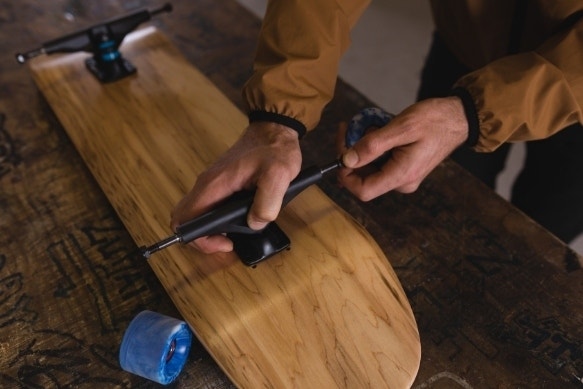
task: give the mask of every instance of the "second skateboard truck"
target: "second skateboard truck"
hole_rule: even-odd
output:
[[[93,53],[92,57],[85,59],[86,66],[97,79],[103,83],[109,83],[123,78],[135,73],[137,69],[121,55],[119,48],[126,35],[142,23],[150,20],[153,16],[163,12],[171,12],[172,5],[168,3],[163,6],[152,11],[144,10],[85,29],[45,43],[40,48],[23,53],[16,54],[17,61],[22,64],[28,60],[42,54],[67,53],[82,51]]]

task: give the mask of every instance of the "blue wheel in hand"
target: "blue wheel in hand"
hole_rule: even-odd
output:
[[[362,110],[354,116],[349,123],[348,126],[345,139],[346,147],[351,147],[364,136],[367,130],[371,127],[382,127],[389,123],[395,116],[379,108],[371,107]]]
[[[134,318],[128,327],[122,339],[119,356],[120,365],[124,370],[165,385],[174,381],[180,373],[186,361],[192,342],[192,333],[185,322],[150,311],[143,311]]]

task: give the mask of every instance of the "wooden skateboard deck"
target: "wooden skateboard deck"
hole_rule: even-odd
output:
[[[283,211],[277,222],[290,238],[291,248],[251,268],[242,264],[234,254],[203,255],[190,248],[177,245],[155,254],[149,260],[150,265],[194,333],[236,386],[247,388],[272,387],[322,388],[345,387],[405,388],[412,385],[420,363],[420,342],[415,320],[405,294],[389,262],[369,234],[316,187],[312,186],[299,195]],[[197,176],[236,140],[246,126],[248,120],[218,89],[186,60],[164,35],[151,26],[128,35],[121,48],[123,53],[138,69],[137,74],[110,84],[101,84],[85,69],[84,60],[89,54],[80,53],[40,57],[30,62],[34,79],[138,246],[148,245],[170,234],[169,219],[172,208],[190,188]]]

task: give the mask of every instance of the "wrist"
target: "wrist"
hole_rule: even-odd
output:
[[[277,123],[267,122],[254,122],[249,125],[245,134],[246,141],[253,145],[262,147],[266,146],[280,150],[281,153],[293,152],[299,149],[299,137],[297,132],[286,126]]]
[[[264,111],[256,110],[250,112],[248,116],[249,118],[249,123],[251,124],[259,122],[268,122],[278,124],[290,130],[295,131],[300,139],[304,136],[307,130],[305,125],[299,121],[291,117],[276,113]]]
[[[477,144],[479,136],[479,120],[476,108],[472,97],[466,89],[458,87],[451,91],[450,95],[458,100],[464,115],[465,120],[467,124],[467,137],[464,143],[465,146],[469,147],[473,147]]]

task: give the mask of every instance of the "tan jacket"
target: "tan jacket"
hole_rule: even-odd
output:
[[[475,150],[490,152],[506,141],[534,140],[547,137],[571,124],[583,121],[583,17],[583,0],[523,0],[526,5],[522,17],[514,17],[517,0],[432,0],[431,4],[436,28],[450,49],[462,63],[476,70],[460,79],[456,85],[465,88],[472,97],[478,114],[479,136]],[[332,99],[340,58],[350,43],[350,31],[370,1],[363,0],[282,0],[269,2],[261,31],[253,74],[242,92],[250,111],[267,112],[292,118],[310,130],[318,124],[323,107]],[[516,40],[516,54],[508,55],[511,34]]]

